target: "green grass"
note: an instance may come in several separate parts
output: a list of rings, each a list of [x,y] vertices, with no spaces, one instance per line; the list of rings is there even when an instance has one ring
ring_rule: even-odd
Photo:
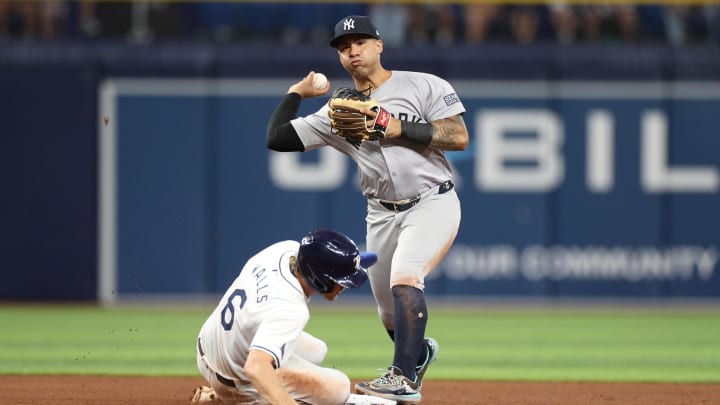
[[[26,307],[0,307],[0,323],[3,331],[0,335],[0,373],[43,374],[112,374],[191,375],[195,373],[194,340],[208,310],[130,309],[103,309],[91,307],[71,307],[61,306],[47,307],[30,306]]]
[[[428,333],[440,342],[440,357],[427,376],[436,379],[483,379],[487,380],[720,382],[720,310],[608,310],[588,309],[575,311],[518,309],[482,310],[441,308],[432,310]],[[119,308],[107,309],[71,306],[0,306],[0,374],[95,374],[118,375],[197,375],[195,360],[195,337],[210,308]],[[307,330],[327,342],[330,350],[325,365],[337,367],[349,374],[351,378],[368,378],[376,375],[376,369],[386,367],[392,359],[392,346],[377,318],[374,308],[353,308],[333,309],[318,307],[310,309],[313,315]]]

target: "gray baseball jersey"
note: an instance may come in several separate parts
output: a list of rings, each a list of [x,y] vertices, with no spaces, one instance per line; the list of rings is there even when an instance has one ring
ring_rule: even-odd
[[[391,288],[396,285],[408,285],[424,290],[424,277],[436,267],[454,241],[460,222],[460,203],[454,190],[440,190],[440,184],[452,179],[452,169],[443,151],[399,138],[387,139],[376,142],[363,142],[357,149],[343,138],[332,134],[328,112],[327,104],[315,113],[291,121],[306,151],[328,145],[351,157],[358,164],[362,193],[368,198],[367,229],[367,249],[378,253],[378,261],[368,273],[381,320],[387,329],[393,329],[394,304]],[[396,118],[413,122],[426,123],[464,113],[465,109],[455,91],[448,82],[434,75],[416,72],[392,71],[391,77],[370,94]],[[396,212],[384,207],[378,200],[393,201],[409,199],[421,196],[419,202],[409,210]]]
[[[397,138],[382,140],[378,142],[364,142],[358,150],[347,141],[331,133],[327,104],[313,114],[295,119],[291,122],[307,150],[329,145],[351,157],[359,167],[362,192],[367,197],[391,201],[411,198],[434,186],[452,178],[452,169],[443,151],[426,147],[404,139]],[[436,76],[424,73],[400,71],[392,71],[392,76],[378,88],[372,90],[371,96],[397,119],[413,122],[428,123],[432,121],[464,113],[465,109],[455,91],[448,82]]]

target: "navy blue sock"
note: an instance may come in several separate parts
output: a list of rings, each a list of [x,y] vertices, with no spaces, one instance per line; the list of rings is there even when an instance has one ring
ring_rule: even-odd
[[[401,370],[405,376],[414,381],[415,377],[415,368],[424,345],[424,336],[428,318],[426,302],[422,291],[413,287],[400,285],[392,288],[394,299],[394,337],[395,347],[393,365]]]
[[[417,361],[416,368],[424,364],[428,355],[428,349],[427,345],[423,344],[421,347],[421,349],[418,360]],[[389,336],[393,342],[395,341],[394,332],[394,331],[390,329],[386,329],[387,332]]]
[[[421,365],[425,362],[426,358],[429,354],[427,345],[424,344],[424,338],[421,347],[420,353],[416,363],[416,367]]]

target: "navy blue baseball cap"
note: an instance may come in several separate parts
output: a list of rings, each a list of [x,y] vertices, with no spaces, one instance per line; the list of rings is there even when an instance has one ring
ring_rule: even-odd
[[[360,35],[365,35],[377,39],[381,39],[379,32],[377,29],[367,16],[350,15],[342,19],[335,25],[334,32],[334,38],[330,41],[330,46],[337,47],[338,43],[342,37],[353,34]]]

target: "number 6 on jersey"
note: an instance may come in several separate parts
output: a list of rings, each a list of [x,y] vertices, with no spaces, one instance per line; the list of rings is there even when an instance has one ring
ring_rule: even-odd
[[[231,330],[234,322],[235,316],[235,307],[233,301],[236,297],[240,297],[240,302],[238,306],[239,309],[242,309],[245,304],[246,300],[246,293],[244,289],[236,289],[228,298],[227,304],[226,304],[221,313],[221,323],[224,330],[227,331]]]

